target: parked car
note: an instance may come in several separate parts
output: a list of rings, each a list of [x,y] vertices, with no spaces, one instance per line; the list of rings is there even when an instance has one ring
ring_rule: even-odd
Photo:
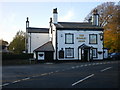
[[[115,60],[119,60],[120,58],[120,53],[112,53],[108,56],[112,59]]]

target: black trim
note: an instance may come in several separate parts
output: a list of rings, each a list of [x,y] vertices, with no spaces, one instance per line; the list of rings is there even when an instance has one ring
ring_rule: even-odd
[[[65,40],[65,44],[74,44],[74,34],[72,33],[65,33]],[[66,41],[67,41],[66,37],[68,36],[66,35],[72,35],[72,43],[67,43]]]
[[[74,48],[72,48],[68,47],[70,48],[65,48],[65,58],[74,58]],[[73,57],[67,57],[66,50],[68,49],[72,49],[73,51]]]
[[[93,56],[93,59],[94,58],[98,58],[98,49],[97,48],[93,48],[92,52],[92,56],[93,54],[93,51],[96,50],[96,56]]]
[[[98,39],[97,34],[89,34],[89,44],[98,44]],[[96,37],[96,43],[91,43],[90,37],[91,35],[95,35]]]

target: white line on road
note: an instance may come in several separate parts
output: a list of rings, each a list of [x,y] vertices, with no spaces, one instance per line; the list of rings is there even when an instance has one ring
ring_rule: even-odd
[[[85,65],[80,65],[80,67],[83,67]]]
[[[72,67],[73,70],[75,67]]]
[[[9,85],[11,83],[6,83],[1,86],[4,86]]]
[[[16,83],[22,81],[20,80],[15,80],[17,81],[13,81],[12,83]]]
[[[72,84],[72,86],[73,86],[89,78],[95,75],[93,74],[92,74],[88,76]]]
[[[59,70],[54,71],[57,72],[59,72]]]
[[[42,74],[40,75],[42,76],[47,75],[49,73],[44,73]]]
[[[27,80],[31,78],[29,77],[27,78],[21,79],[23,80]]]
[[[107,67],[109,68],[102,69],[101,72],[105,71],[112,68],[113,67]]]

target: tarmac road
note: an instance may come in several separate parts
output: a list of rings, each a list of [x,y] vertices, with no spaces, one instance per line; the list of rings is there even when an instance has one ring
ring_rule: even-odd
[[[3,81],[2,85],[0,85],[3,89],[6,88],[119,88],[120,84],[120,65],[120,61],[97,61],[95,62],[88,62],[80,63],[76,62],[64,63],[57,63],[59,64],[53,63],[48,63],[33,65],[14,66],[3,66]]]

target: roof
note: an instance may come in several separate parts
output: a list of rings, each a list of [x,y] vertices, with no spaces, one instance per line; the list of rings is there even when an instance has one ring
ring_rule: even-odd
[[[94,48],[91,46],[89,46],[85,44],[82,44],[82,45],[78,47],[83,49],[86,48]]]
[[[29,34],[30,33],[49,33],[49,28],[39,28],[33,27],[29,27],[27,29]]]
[[[56,28],[60,30],[71,30],[78,29],[82,29],[87,30],[85,29],[90,30],[103,30],[103,28],[99,26],[92,25],[92,23],[84,22],[58,22],[58,24],[55,24]]]
[[[49,41],[46,43],[34,50],[35,52],[42,51],[54,51],[54,49],[51,41]]]

